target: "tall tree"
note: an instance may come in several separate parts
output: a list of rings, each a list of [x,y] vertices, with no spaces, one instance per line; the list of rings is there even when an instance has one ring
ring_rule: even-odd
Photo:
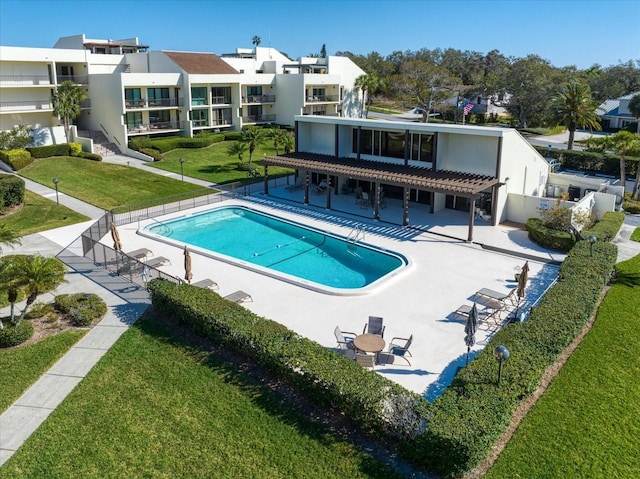
[[[6,291],[8,300],[11,306],[10,313],[10,321],[13,322],[14,318],[15,303],[18,297],[18,286],[15,281],[17,277],[13,261],[15,257],[13,258],[0,258],[0,291]],[[0,331],[4,329],[4,325],[0,317]]]
[[[13,260],[16,274],[16,283],[24,289],[27,299],[25,307],[20,316],[15,322],[16,327],[24,317],[28,309],[35,301],[38,295],[54,288],[61,283],[66,281],[64,277],[66,273],[66,266],[58,259],[54,257],[44,257],[38,254],[31,256],[18,256]]]
[[[56,89],[52,98],[53,106],[53,114],[62,119],[67,143],[69,143],[69,133],[71,122],[81,114],[81,102],[87,97],[82,88],[71,81],[64,81]]]
[[[612,150],[620,156],[620,177],[622,186],[625,187],[626,177],[626,164],[625,159],[626,155],[640,155],[640,136],[631,132],[624,130],[620,130],[614,134],[604,138],[603,141],[605,148]],[[640,175],[637,174],[634,189],[634,197],[637,197],[638,191],[638,185],[640,181]]]
[[[358,77],[354,83],[354,87],[360,89],[362,93],[361,114],[361,118],[366,118],[368,114],[368,105],[370,104],[372,93],[379,88],[381,84],[380,80],[376,74],[366,74]]]
[[[326,46],[324,43],[321,48],[320,55],[321,58],[326,58],[327,56]]]
[[[227,154],[230,156],[237,156],[238,160],[239,160],[241,165],[243,165],[243,156],[247,149],[247,144],[240,141],[236,141],[232,143],[227,147]]]
[[[569,132],[568,149],[572,150],[577,127],[586,128],[599,131],[601,128],[596,111],[598,106],[592,97],[588,85],[576,82],[572,82],[551,98],[551,106],[552,116],[557,125],[562,125],[566,126]]]
[[[636,130],[640,135],[640,93],[633,96],[630,101],[628,108],[631,113],[636,119]]]
[[[243,129],[241,133],[241,142],[248,145],[250,158],[249,165],[250,172],[252,168],[252,157],[255,150],[257,146],[262,145],[265,139],[265,132],[267,131],[261,128],[253,127],[248,127]]]
[[[259,46],[261,42],[261,38],[259,36],[255,35],[252,39],[252,44],[256,47],[258,47]]]
[[[283,142],[285,137],[290,135],[286,130],[282,129],[275,125],[272,125],[267,131],[266,135],[268,139],[272,140],[276,155],[279,155],[279,147]]]

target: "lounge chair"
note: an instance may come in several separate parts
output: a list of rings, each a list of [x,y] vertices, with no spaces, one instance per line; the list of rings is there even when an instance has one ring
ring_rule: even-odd
[[[385,326],[383,326],[383,318],[381,317],[369,316],[369,319],[367,323],[365,323],[363,330],[363,334],[374,334],[383,337],[384,335]]]
[[[408,338],[404,338],[394,337],[390,342],[388,350],[389,354],[393,357],[399,357],[405,360],[410,366],[411,364],[407,358],[407,356],[413,356],[409,350],[413,339],[413,334]]]
[[[192,285],[198,287],[211,290],[215,290],[219,289],[218,284],[212,280],[207,278],[194,283],[192,283]]]
[[[339,352],[344,355],[351,359],[355,359],[355,347],[353,341],[356,335],[355,333],[345,331],[343,332],[338,325],[334,330],[334,334],[336,338],[338,345]]]
[[[125,254],[130,257],[140,260],[144,260],[145,259],[149,256],[150,256],[154,255],[152,251],[146,248],[142,248],[126,253]]]
[[[375,365],[375,355],[363,353],[364,352],[355,351],[355,357],[356,363],[364,367],[374,369]]]
[[[150,267],[156,268],[167,265],[171,265],[171,261],[168,258],[160,256],[159,257],[155,257],[145,261],[145,264],[149,266]]]
[[[253,301],[251,295],[243,291],[239,290],[226,296],[223,298],[236,303],[241,303],[247,301]]]

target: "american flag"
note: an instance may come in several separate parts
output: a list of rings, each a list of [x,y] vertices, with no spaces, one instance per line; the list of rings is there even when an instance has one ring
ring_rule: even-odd
[[[474,105],[473,103],[469,102],[465,102],[463,109],[464,115],[468,115],[471,110],[473,109]]]

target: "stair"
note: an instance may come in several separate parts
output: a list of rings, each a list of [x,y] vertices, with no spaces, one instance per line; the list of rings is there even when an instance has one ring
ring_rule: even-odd
[[[118,154],[120,154],[120,151],[116,144],[109,142],[105,135],[101,131],[89,130],[78,130],[78,135],[82,137],[89,138],[93,140],[94,153],[98,154],[102,156],[108,156]]]

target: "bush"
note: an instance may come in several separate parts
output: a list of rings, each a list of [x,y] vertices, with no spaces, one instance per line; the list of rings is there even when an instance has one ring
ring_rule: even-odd
[[[4,326],[4,329],[0,331],[0,348],[6,348],[19,345],[31,338],[34,332],[34,327],[29,321],[22,321],[16,326],[6,320],[9,318],[4,318],[3,322]]]
[[[79,152],[78,157],[94,161],[102,161],[102,156],[98,154],[87,152]]]
[[[200,135],[192,138],[188,137],[168,137],[151,140],[151,147],[162,153],[165,153],[172,150],[180,148],[202,148],[210,146],[212,144],[223,141],[225,137],[224,134],[219,133],[217,134]]]
[[[159,161],[163,160],[163,156],[158,150],[151,148],[144,148],[138,151],[149,156],[153,158],[154,161]]]
[[[83,152],[81,144],[71,142],[73,143],[69,143],[69,152],[70,156],[81,156],[79,155]]]
[[[632,199],[631,192],[626,192],[624,202],[622,203],[622,207],[624,211],[632,214],[640,214],[640,201]]]
[[[136,151],[141,151],[146,148],[152,148],[151,140],[147,137],[143,136],[134,137],[129,140],[128,144],[129,148],[130,148]]]
[[[529,218],[525,225],[529,238],[535,243],[547,248],[560,251],[568,251],[575,245],[575,239],[573,235],[566,231],[560,231],[543,226],[542,220],[536,218]]]
[[[624,213],[618,212],[611,212],[611,211],[603,214],[602,218],[589,230],[582,231],[582,234],[585,238],[593,234],[599,241],[611,241],[617,234],[624,222],[625,217]]]
[[[33,162],[33,159],[31,155],[27,150],[21,149],[16,149],[12,150],[8,150],[0,151],[0,159],[14,170],[17,171],[27,166]]]
[[[31,307],[25,315],[24,318],[28,320],[36,319],[41,318],[53,312],[54,312],[54,308],[52,304],[48,303],[36,303]]]
[[[63,144],[49,145],[37,147],[28,147],[26,148],[31,154],[33,158],[46,158],[54,156],[69,156],[70,152],[69,144],[65,143]]]
[[[238,131],[229,131],[224,133],[224,141],[240,141],[242,137],[242,133]]]
[[[533,145],[536,150],[544,157],[557,159],[563,168],[592,172],[598,172],[618,177],[620,173],[619,162],[619,156],[607,153],[585,151],[581,150],[552,149],[549,151],[547,147]],[[630,170],[630,165],[634,164],[635,159],[632,157],[627,157],[627,170]]]
[[[89,326],[95,320],[105,315],[107,311],[107,307],[105,302],[98,295],[94,294],[76,293],[78,294],[66,294],[55,296],[55,305],[56,309],[65,315],[71,322],[75,326],[82,327]]]
[[[22,178],[12,175],[0,174],[0,203],[2,203],[4,207],[10,207],[22,204],[24,202],[25,188],[25,183]]]

